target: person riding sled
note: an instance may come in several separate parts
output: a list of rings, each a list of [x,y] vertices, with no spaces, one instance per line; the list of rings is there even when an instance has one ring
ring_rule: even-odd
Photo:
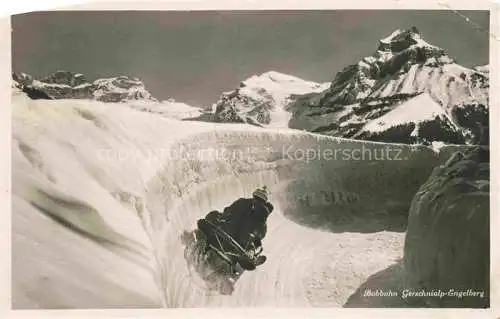
[[[252,198],[239,198],[230,205],[224,208],[223,212],[213,211],[208,214],[205,219],[217,226],[230,236],[244,249],[249,253],[254,254],[259,254],[262,250],[262,241],[267,232],[267,219],[274,209],[273,205],[269,201],[267,187],[263,186],[262,188],[257,188],[252,194]],[[264,263],[265,257],[258,260],[257,263]]]
[[[267,187],[263,186],[254,191],[251,198],[239,198],[220,212],[215,210],[210,212],[203,218],[197,220],[197,229],[190,232],[184,231],[180,238],[185,247],[184,256],[193,269],[207,282],[210,289],[215,289],[226,296],[234,291],[234,285],[244,271],[255,270],[257,266],[261,265],[268,259],[262,254],[262,241],[267,232],[267,219],[274,209],[273,205],[269,201]]]

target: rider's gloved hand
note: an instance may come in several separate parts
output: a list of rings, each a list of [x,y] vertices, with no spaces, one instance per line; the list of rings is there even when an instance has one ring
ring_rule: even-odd
[[[253,242],[256,248],[257,247],[261,247],[262,245],[261,239],[257,238],[253,241]]]

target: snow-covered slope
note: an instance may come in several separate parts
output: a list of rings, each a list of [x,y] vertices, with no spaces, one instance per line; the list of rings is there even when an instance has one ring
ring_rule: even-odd
[[[118,102],[138,100],[151,101],[157,101],[146,89],[143,83],[139,79],[122,76],[102,79],[98,79],[91,83],[87,81],[83,74],[77,73],[77,74],[66,71],[57,71],[44,78],[38,80],[27,74],[23,73],[18,74],[14,73],[13,78],[20,86],[31,98],[72,99],[91,99],[106,102]]]
[[[478,66],[474,67],[474,70],[482,73],[488,75],[489,73],[489,65],[480,65],[482,66]]]
[[[76,308],[244,306],[341,306],[348,300],[360,285],[370,285],[374,288],[389,287],[390,282],[369,280],[372,274],[391,268],[403,255],[404,226],[410,200],[435,166],[446,158],[450,148],[443,148],[438,155],[427,148],[340,139],[292,130],[274,130],[245,125],[222,125],[213,123],[180,121],[126,107],[122,104],[82,100],[32,100],[18,92],[13,94],[12,175],[13,184],[12,243],[12,300],[14,308]],[[256,271],[243,274],[232,297],[209,295],[199,281],[188,272],[179,235],[184,231],[192,229],[196,220],[212,209],[220,209],[240,196],[249,196],[254,188],[263,184],[269,185],[275,210],[269,221],[269,231],[263,245],[269,261]],[[377,158],[351,158],[359,153],[365,155],[378,153]],[[379,157],[389,146],[392,151],[384,160]],[[400,275],[393,274],[391,282],[400,283]],[[316,150],[306,156],[304,150]]]
[[[401,104],[400,106],[378,118],[377,121],[372,121],[363,127],[362,131],[377,132],[384,131],[391,127],[409,123],[419,123],[425,121],[432,120],[437,116],[445,116],[444,110],[426,93],[425,93],[417,97]],[[425,108],[421,106],[425,104]]]
[[[197,107],[186,104],[182,102],[175,101],[173,98],[168,100],[160,101],[157,102],[153,101],[131,101],[127,102],[127,106],[140,111],[156,114],[169,118],[181,120],[193,119],[197,119],[204,115],[205,113],[201,107]]]
[[[320,92],[327,88],[329,84],[321,84],[303,80],[299,78],[274,71],[270,71],[259,75],[254,75],[240,83],[240,87],[235,90],[224,93],[215,106],[215,120],[219,122],[240,123],[247,123],[272,127],[287,128],[290,117],[291,116],[287,109],[288,104],[293,100],[293,95],[304,94],[312,92]]]
[[[362,137],[361,130],[368,125],[374,128],[382,115],[400,107],[408,107],[403,102],[410,100],[423,93],[433,99],[425,101],[420,98],[410,104],[420,103],[420,112],[411,112],[415,119],[415,124],[435,110],[437,104],[446,113],[448,120],[440,119],[440,124],[445,126],[437,131],[447,131],[456,126],[460,136],[455,134],[440,136],[438,132],[433,136],[429,136],[430,140],[452,143],[479,143],[484,139],[481,127],[488,127],[489,79],[485,66],[472,70],[458,64],[442,49],[428,43],[422,38],[417,29],[413,27],[408,30],[397,30],[387,37],[381,40],[375,53],[362,59],[357,63],[349,66],[339,72],[329,88],[321,93],[305,95],[290,107],[294,114],[289,127],[308,130],[336,136],[353,137]],[[473,117],[474,121],[468,121],[467,117]],[[415,141],[407,140],[409,144]]]
[[[422,93],[414,98],[402,103],[392,110],[377,118],[370,121],[355,134],[354,133],[353,138],[357,138],[388,142],[417,143],[430,145],[434,142],[445,142],[457,144],[464,144],[465,142],[461,130],[453,122],[446,113],[436,101],[432,99],[428,93]]]

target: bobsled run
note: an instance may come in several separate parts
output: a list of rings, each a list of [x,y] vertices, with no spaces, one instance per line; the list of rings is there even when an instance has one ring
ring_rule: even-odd
[[[19,93],[13,96],[12,184],[13,309],[47,308],[214,307],[336,307],[364,303],[351,298],[358,288],[372,285],[371,276],[381,272],[385,284],[400,283],[398,263],[402,256],[409,205],[421,185],[429,178],[435,167],[445,162],[458,147],[443,147],[439,152],[427,147],[348,140],[288,129],[276,130],[250,126],[178,121],[131,109],[119,104],[70,100],[31,100]],[[261,185],[268,185],[275,209],[268,221],[268,230],[263,251],[237,244],[205,214],[245,196]],[[353,160],[299,157],[301,151],[310,149],[379,152],[389,149],[393,158]],[[200,156],[214,149],[237,155],[231,158]],[[183,154],[182,157],[163,157],[149,150],[165,150],[164,154]]]

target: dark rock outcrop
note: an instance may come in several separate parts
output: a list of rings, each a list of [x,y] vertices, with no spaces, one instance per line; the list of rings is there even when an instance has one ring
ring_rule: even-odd
[[[14,81],[16,81],[17,84],[21,86],[31,85],[32,84],[34,80],[32,76],[28,74],[24,73],[12,73],[12,77]]]
[[[31,86],[26,86],[22,88],[22,91],[28,95],[28,97],[34,100],[41,99],[52,99],[49,95],[42,90],[40,90]]]
[[[422,185],[412,202],[410,211],[404,252],[405,280],[406,290],[430,292],[440,290],[451,295],[440,297],[424,296],[408,299],[417,305],[431,307],[466,307],[483,308],[489,306],[490,255],[489,216],[490,212],[489,165],[489,149],[479,147],[464,153],[456,153],[443,165],[436,168],[426,183]],[[452,294],[456,292],[461,292],[468,295],[460,297]],[[484,293],[481,295],[470,296],[476,293]]]
[[[41,82],[50,84],[54,84],[67,85],[73,87],[84,84],[88,82],[85,77],[81,74],[77,74],[66,71],[60,70],[51,74],[44,78],[40,79]]]

